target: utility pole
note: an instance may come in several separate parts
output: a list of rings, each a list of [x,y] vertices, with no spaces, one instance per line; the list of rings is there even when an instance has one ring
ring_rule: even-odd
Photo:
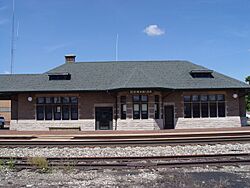
[[[116,44],[115,51],[116,49],[115,53],[116,51],[115,56],[115,60],[118,61],[118,45],[119,35],[117,33],[116,40]]]
[[[15,0],[13,0],[12,20],[11,36],[11,66],[10,70],[11,74],[13,74],[13,70],[14,58],[14,39],[15,41],[14,37],[15,27],[14,29],[15,23],[15,13],[14,15],[15,9]]]

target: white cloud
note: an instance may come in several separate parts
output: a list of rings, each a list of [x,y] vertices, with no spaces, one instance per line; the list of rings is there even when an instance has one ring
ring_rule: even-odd
[[[10,72],[8,71],[4,71],[4,74],[10,74]]]
[[[149,36],[159,36],[165,34],[165,33],[164,29],[159,28],[158,25],[150,25],[146,27],[143,31],[145,33]]]

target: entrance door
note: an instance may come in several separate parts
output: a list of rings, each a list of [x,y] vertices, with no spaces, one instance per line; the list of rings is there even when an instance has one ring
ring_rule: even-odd
[[[174,129],[174,107],[173,105],[169,105],[164,107],[165,116],[165,120],[164,129]]]
[[[96,107],[95,110],[95,116],[96,126],[96,130],[112,130],[113,118],[113,108],[111,107]]]

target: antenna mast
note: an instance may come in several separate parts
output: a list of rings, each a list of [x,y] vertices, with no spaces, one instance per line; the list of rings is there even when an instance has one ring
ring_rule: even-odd
[[[115,60],[118,61],[118,45],[119,35],[117,33],[116,40],[116,49]]]
[[[11,71],[10,69],[11,74],[13,74],[13,70],[14,58],[14,37],[15,27],[14,29],[15,23],[14,24],[15,20],[15,13],[14,15],[15,7],[15,0],[13,0],[13,5],[12,20],[12,26],[11,41]]]

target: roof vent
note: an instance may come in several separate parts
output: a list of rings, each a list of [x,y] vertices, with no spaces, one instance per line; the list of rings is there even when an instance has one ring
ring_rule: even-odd
[[[71,80],[71,74],[69,73],[49,73],[48,76],[49,76],[49,80]]]
[[[75,59],[76,55],[72,54],[68,54],[66,55],[65,56],[65,63],[75,63]]]
[[[190,75],[194,78],[214,78],[212,74],[213,72],[213,70],[192,70],[191,72],[190,70]]]

